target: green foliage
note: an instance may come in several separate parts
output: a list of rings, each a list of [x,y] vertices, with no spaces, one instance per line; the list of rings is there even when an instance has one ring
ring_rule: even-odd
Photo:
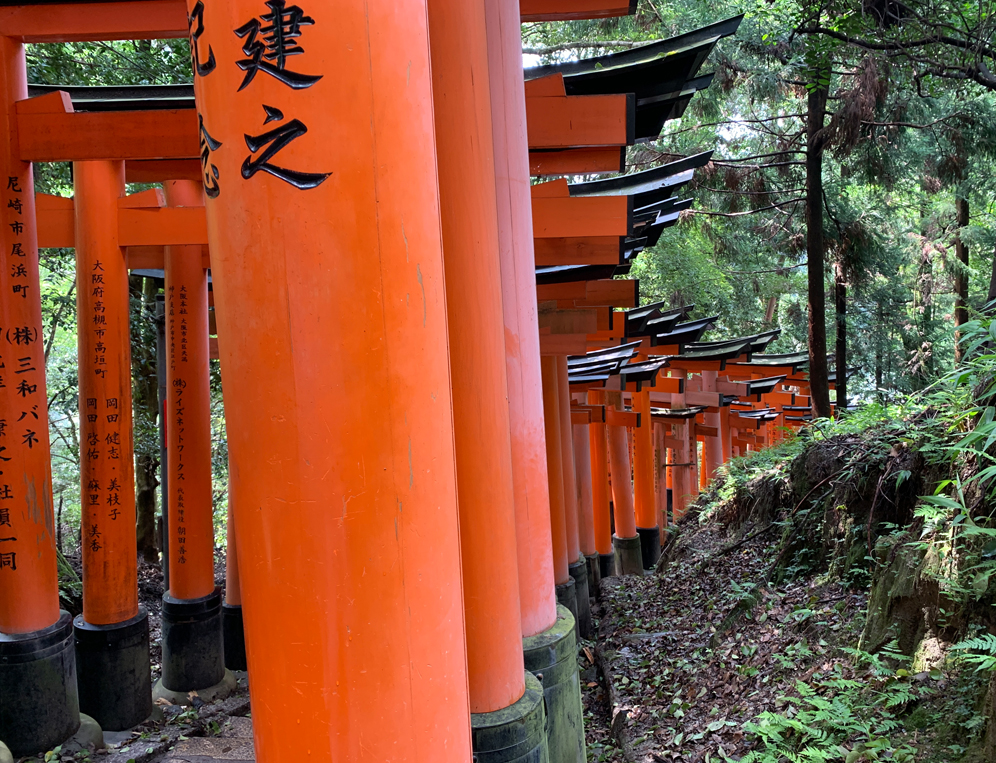
[[[991,672],[996,671],[996,634],[985,633],[980,635],[965,639],[954,645],[951,649],[955,656],[965,664],[973,668],[975,672]]]

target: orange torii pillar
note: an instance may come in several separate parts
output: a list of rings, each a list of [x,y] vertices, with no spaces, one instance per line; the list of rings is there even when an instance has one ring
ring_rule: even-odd
[[[661,535],[658,519],[658,510],[655,488],[654,449],[653,424],[651,416],[650,388],[645,388],[632,394],[633,408],[640,416],[640,425],[633,430],[634,449],[634,489],[636,524],[641,543],[642,564],[644,569],[654,569],[660,556]]]
[[[643,567],[640,536],[637,531],[628,433],[627,427],[609,425],[608,430],[608,455],[612,478],[611,483],[613,500],[615,531],[613,543],[617,573],[623,575],[642,575]],[[621,411],[623,407],[622,393],[618,391],[606,391],[606,405]]]
[[[576,655],[575,618],[567,608],[556,606],[555,584],[562,582],[560,561],[554,562],[558,539],[552,538],[554,502],[549,490],[554,480],[548,458],[546,388],[542,380],[537,307],[524,80],[522,70],[520,10],[518,0],[485,0],[496,187],[499,217],[499,249],[506,344],[506,362],[510,416],[523,641],[526,670],[542,675],[547,708],[550,763],[583,763],[586,759],[582,708]],[[565,553],[562,573],[570,580]]]
[[[590,418],[587,411],[582,411],[579,415],[581,420],[576,422],[572,419],[572,424],[579,513],[579,537],[581,552],[586,564],[590,595],[598,598],[600,575],[593,520],[593,488],[590,438],[589,434]]]
[[[542,686],[536,676],[525,674],[521,625],[515,516],[498,241],[498,225],[484,0],[428,0],[433,100],[437,141],[447,149],[437,154],[451,378],[472,737],[474,756],[479,761],[497,760],[512,746],[523,760],[548,758]]]
[[[599,577],[607,577],[615,575],[614,555],[612,547],[611,508],[611,493],[609,481],[606,425],[601,418],[593,418],[589,427],[590,457],[590,466],[592,481],[593,529],[596,550],[598,554]],[[588,390],[587,401],[589,405],[604,405],[604,394],[602,390]]]
[[[716,430],[716,435],[709,434],[703,440],[704,447],[705,465],[703,472],[703,487],[711,480],[715,478],[718,469],[724,463],[721,427],[721,409],[711,406],[704,414],[704,425]],[[701,371],[702,392],[717,393],[717,386],[718,372],[713,370],[705,370]]]
[[[575,592],[578,610],[578,631],[582,638],[592,638],[592,628],[589,581],[586,562],[581,550],[579,525],[580,499],[576,474],[573,430],[570,407],[571,401],[567,356],[557,355],[557,368],[559,418],[565,501],[565,520],[567,535],[567,548],[570,574],[575,582]]]
[[[669,471],[668,456],[669,450],[666,446],[667,424],[656,420],[653,425],[653,434],[655,450],[655,479],[656,503],[662,538],[662,547],[666,541],[666,531],[669,524],[669,502],[670,490],[668,486],[669,482]]]
[[[81,486],[81,522],[83,562],[83,614],[74,619],[80,707],[105,729],[120,731],[133,727],[152,713],[148,614],[138,601],[132,416],[128,273],[125,252],[118,242],[118,206],[127,203],[123,161],[77,162],[73,164],[77,285]]]
[[[546,437],[547,462],[548,466],[552,544],[557,600],[560,605],[568,609],[576,619],[577,615],[576,581],[570,573],[570,566],[566,511],[565,481],[563,477],[564,467],[560,420],[561,408],[559,401],[559,378],[557,356],[544,355],[541,359],[542,383]]]
[[[0,347],[5,366],[0,384],[0,593],[0,751],[5,743],[15,759],[52,749],[73,735],[80,726],[76,681],[72,617],[59,607],[55,522],[53,509],[34,190],[31,164],[21,162],[17,153],[14,102],[28,98],[24,48],[20,42],[0,35],[0,255]]]
[[[223,648],[222,594],[214,579],[214,539],[211,459],[209,337],[208,316],[208,276],[203,263],[201,245],[165,246],[166,335],[167,347],[167,404],[166,408],[169,533],[169,590],[163,595],[162,622],[162,674],[153,693],[177,704],[190,704],[188,693],[196,690],[203,701],[225,697],[235,688],[234,676],[225,668]],[[200,207],[203,203],[203,189],[194,181],[178,180],[164,183],[167,204],[174,207]]]
[[[234,499],[230,482],[228,495],[226,565],[225,601],[222,606],[223,626],[224,660],[225,667],[232,671],[240,670],[244,671],[247,667],[241,592],[238,567],[237,545],[234,526],[234,513],[232,509]],[[230,474],[232,468],[230,463],[229,470]]]
[[[730,420],[731,415],[729,406],[725,406],[720,409],[719,414],[720,443],[723,463],[728,463],[733,457],[733,450]]]
[[[188,7],[203,13],[203,33],[194,25],[195,95],[201,120],[208,231],[231,457],[235,520],[257,759],[272,763],[362,760],[408,763],[468,763],[472,754],[442,252],[426,4],[374,0],[361,4],[318,4],[300,21],[299,54],[278,62],[242,54],[261,43],[267,7],[256,0],[222,0],[204,5],[190,1]]]

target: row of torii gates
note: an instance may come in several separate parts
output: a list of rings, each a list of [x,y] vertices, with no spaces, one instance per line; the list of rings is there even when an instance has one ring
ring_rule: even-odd
[[[589,587],[600,575],[642,573],[659,555],[663,527],[681,516],[701,485],[729,457],[774,442],[809,417],[805,355],[762,355],[775,332],[719,342],[700,341],[716,317],[689,320],[690,307],[639,306],[638,282],[624,278],[630,262],[692,203],[676,195],[710,154],[604,180],[530,184],[530,176],[596,175],[623,171],[626,147],[655,137],[712,78],[698,72],[718,40],[736,32],[740,17],[618,54],[522,72],[520,21],[620,16],[635,11],[630,0],[373,0],[302,7],[277,0],[23,3],[0,8],[1,180],[0,334],[5,342],[0,389],[0,738],[16,756],[48,750],[76,733],[83,710],[107,729],[130,729],[152,712],[148,618],[137,597],[128,271],[164,277],[168,591],[163,602],[163,674],[154,691],[175,700],[225,689],[245,631],[257,758],[266,761],[584,761],[575,631],[590,634]],[[73,621],[58,603],[37,248],[75,247],[77,261],[84,612]],[[28,87],[23,44],[54,41],[190,37],[194,86],[135,88]],[[208,371],[213,347],[221,361],[230,459],[229,571],[225,605],[214,581]],[[34,193],[32,162],[73,161],[73,199]],[[161,183],[161,188],[127,194],[126,183]]]

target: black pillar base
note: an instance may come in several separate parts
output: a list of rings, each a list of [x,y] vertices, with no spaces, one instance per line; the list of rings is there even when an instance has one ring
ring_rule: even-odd
[[[162,684],[164,688],[176,692],[188,692],[214,686],[222,681],[225,676],[223,638],[221,589],[217,587],[213,593],[200,599],[186,600],[176,599],[167,593],[163,597],[162,620]]]
[[[245,646],[242,606],[223,604],[222,609],[224,645],[224,666],[233,671],[247,671],[247,660]]]
[[[673,523],[673,488],[666,488],[666,501],[667,523],[669,524]]]
[[[525,693],[519,700],[508,707],[493,712],[472,714],[472,744],[474,759],[477,763],[550,763],[547,744],[543,686],[535,676],[527,672],[525,676]]]
[[[592,638],[593,633],[588,582],[587,566],[582,557],[581,561],[569,565],[569,572],[575,583],[575,594],[577,605],[577,619],[578,631],[581,638],[588,639]]]
[[[642,564],[644,569],[649,570],[654,569],[660,556],[661,544],[660,530],[658,527],[648,528],[642,528],[638,527],[637,530],[641,543]]]
[[[11,635],[0,633],[0,737],[15,758],[33,755],[50,750],[70,738],[80,727],[79,704],[77,692],[76,667],[73,645],[73,625],[71,616],[63,610],[57,622],[47,628],[27,634]]]
[[[593,597],[596,601],[600,599],[600,581],[601,577],[599,559],[599,554],[594,554],[585,557],[585,561],[587,569],[589,588],[589,595]]]
[[[599,554],[598,560],[599,568],[600,578],[612,577],[616,575],[615,562],[615,556],[614,552],[609,554]]]
[[[565,607],[559,605],[557,622],[548,630],[534,636],[523,639],[524,656],[526,669],[535,675],[542,683],[546,702],[547,724],[547,735],[550,763],[585,763],[586,759],[582,703],[577,661],[577,646],[573,616]]]
[[[570,612],[576,625],[578,605],[576,594],[575,580],[572,577],[568,582],[556,585],[555,592],[558,604],[566,608]]]
[[[103,730],[122,731],[132,728],[150,716],[153,710],[151,687],[148,614],[145,608],[140,606],[138,615],[124,622],[108,625],[96,625],[88,623],[80,615],[74,619],[75,648],[80,710],[95,719]]]
[[[621,538],[613,535],[613,546],[615,554],[616,570],[618,575],[643,575],[643,568],[641,539],[639,535],[630,538]]]

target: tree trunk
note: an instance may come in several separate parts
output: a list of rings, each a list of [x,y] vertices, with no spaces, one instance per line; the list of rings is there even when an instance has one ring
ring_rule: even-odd
[[[876,394],[878,400],[881,402],[883,398],[882,392],[884,375],[883,362],[883,346],[884,340],[882,336],[884,327],[883,309],[880,302],[877,307],[876,323],[875,368]]]
[[[826,113],[827,87],[820,85],[809,91],[808,98],[806,177],[807,264],[809,309],[808,314],[809,371],[813,419],[831,415],[829,398],[825,306],[825,281],[824,277],[825,247],[823,224],[823,183],[822,174],[824,143],[823,130]],[[816,73],[815,79],[819,79],[822,74]]]
[[[136,513],[137,549],[146,562],[158,562],[158,546],[156,530],[156,498],[158,458],[158,442],[148,436],[148,432],[154,431],[159,413],[156,368],[155,328],[152,319],[158,287],[153,279],[134,276],[129,278],[130,291],[133,297],[132,330],[133,403],[135,420]]]
[[[954,318],[955,329],[954,340],[954,357],[956,365],[961,363],[962,359],[961,334],[960,327],[968,321],[968,312],[967,308],[969,281],[969,253],[967,244],[964,240],[963,232],[969,223],[969,203],[967,199],[959,196],[955,199],[957,228],[955,242],[956,263],[954,277],[954,289],[955,295]]]
[[[836,320],[836,342],[835,357],[836,379],[835,385],[836,395],[836,411],[838,418],[847,411],[847,338],[846,334],[847,326],[847,288],[843,263],[838,260],[835,264],[835,298]]]

